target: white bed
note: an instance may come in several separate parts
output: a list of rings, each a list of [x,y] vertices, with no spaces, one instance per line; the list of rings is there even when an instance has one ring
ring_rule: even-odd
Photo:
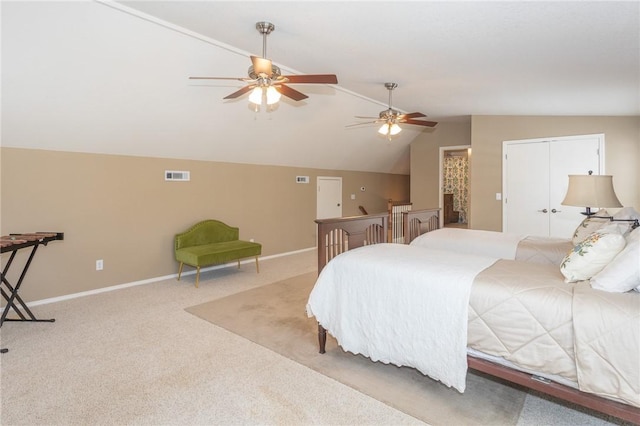
[[[411,241],[411,245],[454,251],[461,253],[488,255],[503,259],[520,260],[534,263],[549,264],[559,266],[565,256],[574,246],[570,239],[529,236],[490,231],[453,228],[443,228],[422,234]]]
[[[386,363],[411,367],[462,392],[465,388],[467,347],[491,356],[499,357],[526,371],[533,371],[542,376],[560,377],[564,382],[582,390],[597,389],[607,396],[640,407],[640,365],[631,363],[640,353],[640,293],[619,295],[617,300],[582,283],[566,283],[557,267],[397,244],[378,244],[358,248],[337,256],[323,269],[309,298],[307,310],[339,343],[344,350]],[[607,335],[605,347],[594,350],[603,335]],[[596,305],[602,315],[592,315]],[[603,295],[609,297],[606,304],[601,303]],[[624,333],[619,327],[625,323]],[[589,365],[586,371],[580,367]]]
[[[355,218],[349,218],[345,243],[329,257],[323,244],[325,232],[335,233],[342,228],[339,220],[330,220],[331,231],[319,230],[319,267],[320,275],[308,301],[307,312],[318,320],[321,353],[324,349],[324,329],[333,335],[344,350],[365,355],[376,361],[414,367],[425,374],[463,393],[466,365],[636,423],[640,420],[640,291],[606,292],[593,289],[588,281],[567,282],[557,265],[534,263],[505,258],[504,250],[515,251],[524,238],[498,239],[489,256],[423,247],[419,245],[373,244],[379,242],[359,236]],[[385,229],[385,220],[368,217],[362,235],[370,235],[373,228]],[[538,376],[554,380],[549,384],[533,383]],[[513,370],[528,372],[525,380]],[[487,364],[478,362],[477,357],[490,360]]]

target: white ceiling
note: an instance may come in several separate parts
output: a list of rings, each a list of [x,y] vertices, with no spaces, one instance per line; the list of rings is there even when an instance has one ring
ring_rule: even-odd
[[[13,146],[37,145],[37,131],[59,136],[59,149],[336,169],[408,173],[408,145],[421,132],[434,130],[409,125],[393,143],[378,136],[375,127],[344,128],[359,115],[374,116],[387,107],[388,95],[383,82],[396,82],[399,86],[393,93],[393,107],[405,112],[421,112],[438,122],[469,120],[472,115],[640,115],[640,2],[566,2],[294,1],[133,1],[99,2],[3,2],[3,144]],[[267,38],[267,56],[287,74],[331,73],[338,75],[338,85],[291,85],[310,97],[299,103],[286,100],[274,111],[255,114],[248,109],[247,95],[231,102],[221,99],[244,85],[238,81],[189,82],[188,75],[246,77],[250,54],[262,55],[262,37],[254,27],[257,21],[271,21],[277,29]],[[20,126],[20,120],[8,106],[29,107],[29,89],[42,117],[55,112],[57,123]],[[87,126],[76,125],[71,134],[60,122],[63,110]],[[107,114],[114,124],[98,135],[94,128]],[[75,90],[82,91],[83,104],[71,108],[69,99]],[[67,78],[67,104],[51,102],[64,96],[58,91]],[[28,58],[22,52],[31,51],[34,44],[43,51]],[[87,109],[89,100],[97,104]]]
[[[303,73],[336,73],[341,87],[387,104],[387,92],[382,83],[390,81],[399,83],[393,98],[395,105],[409,112],[421,111],[438,120],[484,114],[497,115],[640,115],[640,2],[590,2],[586,1],[524,2],[340,1],[250,2],[234,1],[120,1],[120,3],[258,56],[262,54],[262,37],[254,27],[257,21],[271,21],[277,29],[268,37],[267,58]],[[200,69],[193,71],[216,76],[220,69]],[[234,76],[245,76],[245,69],[233,70],[222,68]]]

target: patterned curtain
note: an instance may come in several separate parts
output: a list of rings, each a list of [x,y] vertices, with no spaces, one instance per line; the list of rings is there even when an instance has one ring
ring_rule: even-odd
[[[443,167],[443,180],[444,182],[443,193],[449,193],[453,194],[453,201],[454,211],[458,211],[460,216],[459,222],[467,223],[468,188],[468,159],[461,157],[445,157]]]

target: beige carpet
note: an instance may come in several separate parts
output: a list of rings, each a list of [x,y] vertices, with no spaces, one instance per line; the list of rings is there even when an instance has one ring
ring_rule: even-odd
[[[318,354],[317,326],[314,318],[307,318],[305,306],[316,277],[316,273],[309,273],[185,309],[190,313],[272,350],[297,362],[319,372],[425,422],[435,425],[452,424],[513,425],[517,423],[523,406],[526,393],[509,385],[469,372],[465,394],[461,394],[425,376],[413,369],[373,362],[364,357],[343,352],[331,337],[327,338],[327,354]]]

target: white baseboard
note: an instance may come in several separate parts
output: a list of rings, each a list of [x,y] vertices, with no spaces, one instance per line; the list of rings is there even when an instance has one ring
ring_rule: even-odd
[[[28,307],[41,305],[58,302],[101,293],[118,290],[135,286],[148,284],[165,280],[172,278],[177,278],[177,273],[173,274],[146,279],[107,287],[56,297],[26,303]],[[261,260],[265,260],[292,255],[304,252],[315,250],[316,247],[310,248],[272,255],[258,258]],[[236,265],[236,262],[229,263],[200,269],[203,272],[220,269],[227,267]],[[182,276],[189,275],[193,275],[197,272],[194,270],[183,272]],[[253,258],[239,262],[242,264],[255,262]],[[3,305],[0,309],[4,309]]]

